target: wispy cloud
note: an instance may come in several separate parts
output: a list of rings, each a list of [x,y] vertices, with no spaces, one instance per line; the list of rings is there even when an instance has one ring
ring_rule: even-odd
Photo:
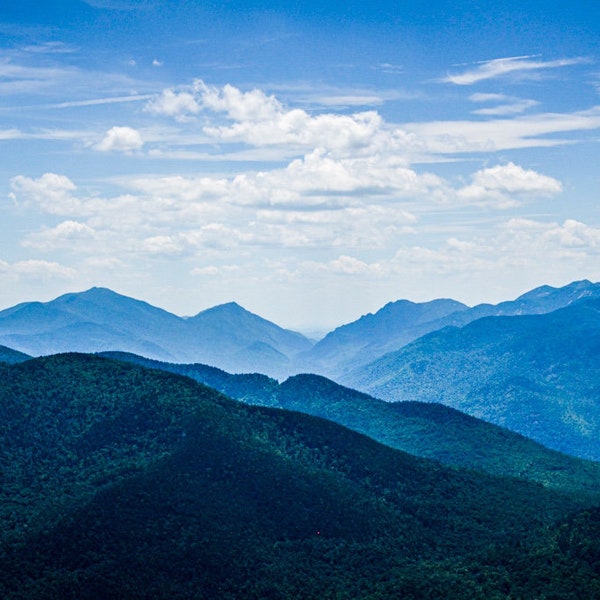
[[[115,104],[133,102],[146,101],[154,98],[154,94],[138,94],[136,95],[132,95],[93,99],[77,101],[68,101],[59,103],[43,105],[39,108],[70,108],[75,107],[98,106],[108,104]]]
[[[435,121],[419,123],[407,123],[402,125],[403,129],[416,135],[427,152],[445,154],[488,152],[511,149],[523,148],[548,147],[576,142],[581,136],[581,132],[600,129],[600,105],[589,110],[570,113],[543,113],[527,116],[521,116],[510,119],[492,119],[485,121],[464,120],[450,121]],[[573,134],[572,140],[562,134]]]
[[[504,77],[513,74],[527,75],[532,76],[537,72],[544,70],[553,69],[589,62],[589,59],[581,57],[559,59],[548,61],[539,60],[534,56],[520,56],[495,59],[478,63],[476,67],[467,69],[460,73],[455,74],[451,74],[442,79],[441,82],[452,83],[458,85],[472,85],[479,82],[500,77]]]
[[[23,52],[38,54],[68,54],[76,52],[76,48],[60,41],[50,41],[37,44],[30,45],[23,47]]]
[[[496,103],[496,106],[478,109],[471,112],[475,114],[487,116],[507,116],[519,114],[539,104],[537,101],[529,99],[523,99],[512,96],[508,96],[503,94],[480,94],[472,94],[469,98],[472,102],[483,103]]]

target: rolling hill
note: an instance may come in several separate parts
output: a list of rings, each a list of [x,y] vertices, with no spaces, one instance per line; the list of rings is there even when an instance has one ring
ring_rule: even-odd
[[[326,420],[298,413],[239,404],[188,378],[94,356],[66,354],[0,366],[0,454],[3,482],[0,488],[0,595],[7,600],[30,598],[259,598],[272,597],[333,598],[437,597],[458,598],[523,597],[523,589],[541,598],[550,588],[562,598],[562,589],[586,598],[597,589],[597,539],[592,536],[598,514],[576,495],[560,494],[527,482],[445,467],[390,448]]]
[[[437,403],[415,402],[390,403],[342,386],[319,375],[296,375],[281,383],[260,374],[230,374],[218,369],[199,364],[181,365],[149,360],[135,355],[120,353],[107,353],[108,357],[187,376],[245,403],[282,408],[297,411],[327,419],[366,435],[389,446],[417,456],[433,459],[445,464],[484,471],[499,476],[520,477],[551,488],[572,491],[600,498],[600,463],[579,459],[547,448],[523,436]]]

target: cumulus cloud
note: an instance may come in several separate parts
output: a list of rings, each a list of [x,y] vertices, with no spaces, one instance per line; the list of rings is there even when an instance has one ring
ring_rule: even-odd
[[[286,167],[262,172],[247,172],[231,177],[138,177],[122,182],[128,193],[108,198],[81,194],[70,179],[56,174],[46,174],[36,180],[21,176],[12,179],[14,201],[35,203],[47,213],[64,215],[69,218],[54,227],[28,234],[23,243],[29,247],[51,249],[81,246],[83,253],[115,251],[132,254],[171,257],[193,255],[207,249],[217,251],[246,247],[381,248],[415,234],[419,227],[418,215],[424,211],[479,205],[501,208],[521,202],[524,197],[554,195],[562,190],[557,180],[511,163],[480,170],[473,174],[469,185],[457,188],[449,181],[431,173],[419,173],[391,159],[335,158],[321,150],[290,162]]]
[[[76,270],[58,263],[44,260],[27,260],[17,262],[10,266],[10,273],[19,277],[37,281],[47,281],[55,279],[63,279],[68,280],[73,279],[76,275]]]
[[[491,104],[472,111],[480,117],[492,117],[487,119],[394,124],[388,122],[375,110],[347,114],[331,111],[311,113],[301,108],[288,108],[274,96],[257,89],[243,91],[229,84],[222,87],[209,86],[199,79],[193,85],[178,89],[167,89],[146,105],[145,110],[153,114],[169,116],[181,122],[193,119],[199,124],[201,113],[204,118],[201,131],[206,137],[200,141],[197,136],[190,140],[190,144],[214,142],[221,151],[221,157],[257,160],[265,157],[259,153],[270,149],[272,154],[264,160],[281,160],[308,155],[315,150],[324,151],[334,158],[350,158],[369,157],[374,160],[387,160],[392,157],[406,166],[416,162],[433,162],[444,159],[449,155],[464,153],[487,153],[501,150],[552,146],[571,142],[564,134],[600,128],[600,108],[570,113],[541,113],[524,116],[520,114],[538,105],[536,101],[502,94],[474,94],[469,97],[472,102]],[[184,157],[184,150],[168,152],[154,149],[153,156]],[[190,153],[189,158],[200,157],[199,153]]]
[[[195,115],[199,113],[201,109],[193,94],[189,92],[176,92],[170,89],[165,89],[160,96],[156,97],[146,104],[145,109],[149,113],[157,115],[164,115],[173,117],[179,120],[184,120],[191,115]]]
[[[399,150],[413,141],[410,136],[399,130],[390,129],[376,111],[365,111],[348,115],[329,112],[312,115],[303,109],[286,107],[274,96],[257,89],[245,92],[229,84],[222,87],[209,86],[199,79],[192,87],[178,91],[167,89],[158,97],[146,105],[146,110],[152,113],[168,115],[180,120],[186,120],[202,111],[213,116],[213,122],[203,127],[203,131],[214,140],[225,143],[241,142],[254,147],[285,146],[301,152],[321,148],[342,156],[352,154]]]
[[[128,153],[140,149],[144,143],[140,132],[130,127],[122,126],[116,126],[108,130],[104,138],[99,143],[94,146],[95,149],[102,152],[107,152],[116,151]]]
[[[549,61],[540,60],[533,56],[520,56],[514,57],[499,58],[478,63],[476,67],[466,70],[461,73],[449,75],[442,80],[443,82],[452,83],[459,85],[471,85],[486,80],[518,73],[522,76],[526,74],[530,75],[541,70],[552,69],[579,64],[587,61],[581,57],[560,59]]]
[[[290,144],[302,147],[321,148],[340,151],[357,150],[372,145],[383,124],[382,118],[374,110],[350,115],[340,115],[329,113],[312,116],[302,109],[285,109],[274,96],[268,96],[259,90],[243,92],[232,86],[226,86],[222,89],[203,87],[202,100],[203,106],[217,112],[223,112],[234,123],[230,125],[205,127],[205,132],[218,139],[228,141],[240,141],[256,146],[276,144]]]
[[[47,251],[59,248],[68,248],[81,242],[88,243],[95,238],[95,231],[86,224],[71,220],[67,220],[52,228],[46,228],[39,232],[30,234],[23,240],[23,246],[40,249]]]
[[[10,196],[13,201],[18,202],[22,200],[29,203],[33,202],[39,204],[42,209],[50,214],[69,214],[77,210],[79,202],[73,195],[77,188],[73,182],[66,176],[53,173],[46,173],[36,179],[20,175],[12,178],[10,182],[11,190]]]
[[[502,207],[514,205],[521,196],[550,196],[562,192],[562,186],[559,181],[551,177],[540,174],[530,169],[524,169],[520,166],[510,162],[509,163],[481,170],[473,174],[471,184],[458,190],[457,195],[463,200],[479,203],[492,203]]]
[[[548,223],[522,218],[514,218],[505,223],[502,228],[505,234],[519,240],[519,245],[535,245],[543,252],[550,252],[561,256],[586,255],[600,255],[600,229],[574,219],[567,219],[562,223],[552,222]]]

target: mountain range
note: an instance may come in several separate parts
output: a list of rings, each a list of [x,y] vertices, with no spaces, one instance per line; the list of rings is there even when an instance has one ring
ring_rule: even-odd
[[[461,327],[483,317],[512,316],[531,314],[546,314],[584,299],[600,298],[600,284],[584,280],[574,282],[561,288],[542,286],[520,296],[516,299],[496,304],[480,304],[471,308],[453,300],[441,299],[423,303],[415,303],[405,300],[390,303],[374,314],[368,314],[353,322],[338,328],[328,334],[309,350],[297,358],[296,370],[321,374],[334,379],[344,379],[349,372],[374,361],[385,354],[397,350],[428,333],[450,326]]]
[[[219,366],[232,372],[249,371],[264,371],[276,376],[287,373],[293,356],[311,347],[312,343],[301,334],[284,329],[247,311],[234,302],[207,309],[190,318],[183,318],[141,301],[126,297],[104,288],[93,288],[85,292],[67,294],[47,303],[33,302],[24,303],[0,312],[0,344],[34,356],[73,351],[92,352],[119,350],[131,352],[152,358],[177,362],[199,362]]]
[[[350,372],[404,346],[428,333],[450,326],[461,327],[482,317],[548,313],[587,298],[600,297],[600,284],[579,280],[561,288],[543,286],[512,300],[495,305],[483,304],[470,308],[454,300],[442,299],[421,303],[401,300],[387,304],[379,311],[337,328],[315,343],[299,333],[282,328],[232,302],[205,310],[192,317],[180,317],[142,301],[123,296],[105,288],[93,288],[84,292],[66,294],[49,302],[28,302],[0,311],[0,344],[33,356],[73,351],[85,352],[124,351],[167,362],[208,364],[233,373],[259,372],[281,379],[296,373],[309,372],[344,381]]]
[[[166,363],[201,364],[236,374],[261,373],[282,381],[290,375],[305,371],[323,375],[346,386],[390,402],[409,401],[443,404],[521,434],[555,450],[599,461],[600,407],[597,400],[600,387],[599,352],[600,310],[600,284],[580,280],[562,288],[540,287],[510,302],[469,308],[453,300],[442,299],[420,304],[400,300],[333,331],[316,345],[301,334],[284,329],[230,302],[184,319],[143,302],[100,288],[60,297],[48,303],[25,303],[0,312],[0,342],[8,347],[2,351],[8,362],[17,362],[23,358],[20,352],[35,356],[74,351],[85,352],[124,351]],[[376,432],[363,430],[379,439]],[[265,394],[258,403],[265,403]]]
[[[347,385],[391,402],[413,400],[443,403],[490,422],[505,426],[549,447],[596,460],[600,457],[600,299],[592,297],[546,314],[480,318],[462,327],[449,327],[426,335],[406,346],[350,373],[343,381]]]
[[[0,365],[0,499],[0,596],[7,600],[75,598],[81,599],[202,598],[425,598],[593,598],[600,592],[600,512],[580,490],[560,491],[512,477],[497,477],[412,456],[326,420],[301,413],[238,403],[187,377],[91,355],[64,354]]]

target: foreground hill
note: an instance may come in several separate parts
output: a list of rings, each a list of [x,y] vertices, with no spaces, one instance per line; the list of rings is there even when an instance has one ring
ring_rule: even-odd
[[[354,372],[345,379],[344,383],[391,402],[412,400],[442,403],[487,421],[507,427],[552,448],[583,457],[600,460],[600,404],[597,396],[600,385],[600,299],[589,299],[544,315],[483,318],[461,328],[448,328],[431,334]]]
[[[405,300],[389,303],[374,314],[368,314],[353,322],[337,328],[311,348],[297,357],[294,366],[296,372],[309,372],[321,374],[334,379],[344,379],[349,372],[374,361],[386,354],[397,350],[422,336],[449,326],[461,327],[480,318],[492,316],[508,316],[548,313],[583,299],[600,298],[600,284],[584,280],[575,282],[560,288],[542,286],[520,296],[516,300],[502,302],[496,305],[481,304],[471,308],[453,300],[441,299],[423,303],[415,303]]]
[[[85,292],[68,294],[46,303],[34,302],[24,303],[0,312],[0,343],[25,353],[36,356],[67,352],[96,352],[115,350],[131,352],[152,358],[177,362],[201,362],[221,367],[234,372],[261,371],[277,376],[288,372],[291,357],[311,347],[312,343],[301,335],[281,328],[233,303],[212,308],[190,318],[182,318],[138,300],[123,296],[104,288],[93,288]]]
[[[369,436],[382,443],[414,455],[437,460],[445,464],[480,470],[496,475],[518,477],[536,482],[551,488],[574,491],[600,499],[600,463],[580,459],[554,451],[518,434],[436,403],[412,402],[389,403],[372,397],[316,375],[296,375],[280,384],[276,381],[263,375],[230,374],[218,369],[199,364],[184,365],[163,363],[124,353],[109,353],[112,358],[185,375],[246,403],[283,408],[325,418]]]
[[[14,364],[16,363],[23,362],[33,357],[26,354],[10,348],[4,346],[0,346],[0,363]]]
[[[3,478],[0,521],[0,594],[4,599],[95,598],[384,598],[388,597],[459,598],[521,597],[525,588],[539,598],[550,586],[560,598],[563,590],[589,598],[597,589],[597,538],[580,548],[597,516],[593,510],[569,517],[582,501],[526,482],[449,469],[392,449],[333,423],[298,413],[248,406],[235,402],[187,378],[91,356],[61,355],[0,367],[0,455]],[[548,555],[532,572],[529,558],[541,546]],[[564,568],[549,570],[554,560]]]

